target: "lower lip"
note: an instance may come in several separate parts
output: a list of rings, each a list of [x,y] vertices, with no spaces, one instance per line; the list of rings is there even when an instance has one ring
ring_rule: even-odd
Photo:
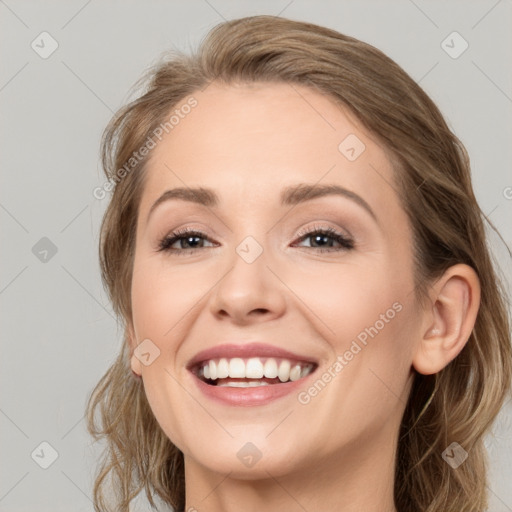
[[[246,388],[223,386],[215,386],[207,384],[193,374],[191,374],[200,391],[207,397],[232,406],[252,406],[265,405],[280,398],[293,393],[304,387],[304,382],[315,372],[313,372],[305,377],[297,380],[279,384],[273,384]]]

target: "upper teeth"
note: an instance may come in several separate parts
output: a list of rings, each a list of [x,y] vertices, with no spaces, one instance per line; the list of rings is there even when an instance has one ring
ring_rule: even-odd
[[[249,378],[253,379],[270,378],[274,378],[278,377],[281,382],[285,382],[289,380],[294,381],[309,374],[313,368],[313,364],[292,362],[285,359],[276,360],[275,358],[269,358],[263,359],[258,357],[254,357],[246,360],[239,358],[222,358],[218,360],[211,360],[203,362],[199,370],[199,375],[212,380],[227,378]]]

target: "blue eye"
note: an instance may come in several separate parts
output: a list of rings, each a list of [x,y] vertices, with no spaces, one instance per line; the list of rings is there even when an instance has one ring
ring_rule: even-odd
[[[310,239],[314,245],[309,246],[319,252],[336,252],[350,250],[354,248],[354,243],[352,239],[337,231],[331,227],[315,228],[299,233],[299,241]],[[158,247],[158,251],[167,252],[179,255],[189,254],[199,249],[205,248],[204,243],[208,238],[206,234],[200,231],[190,229],[176,230],[169,235],[160,240]],[[338,243],[341,247],[333,247],[333,243]],[[178,243],[178,248],[172,247]]]

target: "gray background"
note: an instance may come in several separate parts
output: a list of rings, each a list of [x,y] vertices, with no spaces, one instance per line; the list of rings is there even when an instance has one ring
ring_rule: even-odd
[[[100,447],[91,445],[83,420],[86,397],[116,355],[122,338],[100,280],[97,250],[100,221],[108,199],[96,200],[91,191],[104,182],[99,165],[99,138],[113,112],[129,99],[129,89],[146,67],[172,46],[185,50],[195,46],[208,29],[224,19],[256,14],[274,14],[324,25],[374,44],[394,59],[430,93],[471,155],[474,189],[483,210],[512,246],[511,114],[512,110],[512,0],[434,1],[423,0],[318,2],[296,0],[241,2],[216,0],[172,1],[28,1],[0,0],[0,85],[2,164],[0,195],[1,247],[0,304],[2,315],[2,335],[0,423],[1,440],[0,511],[92,511],[91,493],[93,474]],[[512,410],[510,400],[495,423],[495,436],[487,439],[491,462],[491,512],[512,511]],[[50,33],[60,46],[45,60],[30,45],[44,30]],[[457,59],[447,54],[440,43],[455,30],[470,44]],[[504,274],[511,276],[511,261],[501,240],[490,231],[491,246]],[[34,461],[51,463],[49,450],[38,446],[45,440],[58,452],[58,459],[45,470]],[[57,254],[44,254],[46,236],[57,247]],[[461,40],[449,41],[455,52],[461,49]],[[132,510],[148,510],[141,501]]]

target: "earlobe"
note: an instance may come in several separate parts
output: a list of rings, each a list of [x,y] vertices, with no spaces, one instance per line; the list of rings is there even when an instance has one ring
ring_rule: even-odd
[[[475,323],[480,303],[480,283],[475,271],[470,266],[463,264],[458,264],[449,268],[445,273],[436,283],[432,289],[432,309],[424,312],[426,328],[420,334],[421,338],[412,362],[413,367],[421,374],[428,375],[437,373],[450,363],[462,350],[469,339]]]
[[[130,361],[131,369],[135,376],[140,377],[142,373],[142,364],[140,360],[134,355],[134,351],[137,345],[136,338],[133,327],[130,323],[126,328],[125,334],[125,338],[130,347],[130,354],[131,356]]]
[[[134,355],[132,355],[130,360],[132,372],[133,372],[134,376],[139,377],[141,376],[142,372],[142,366],[140,360]]]

